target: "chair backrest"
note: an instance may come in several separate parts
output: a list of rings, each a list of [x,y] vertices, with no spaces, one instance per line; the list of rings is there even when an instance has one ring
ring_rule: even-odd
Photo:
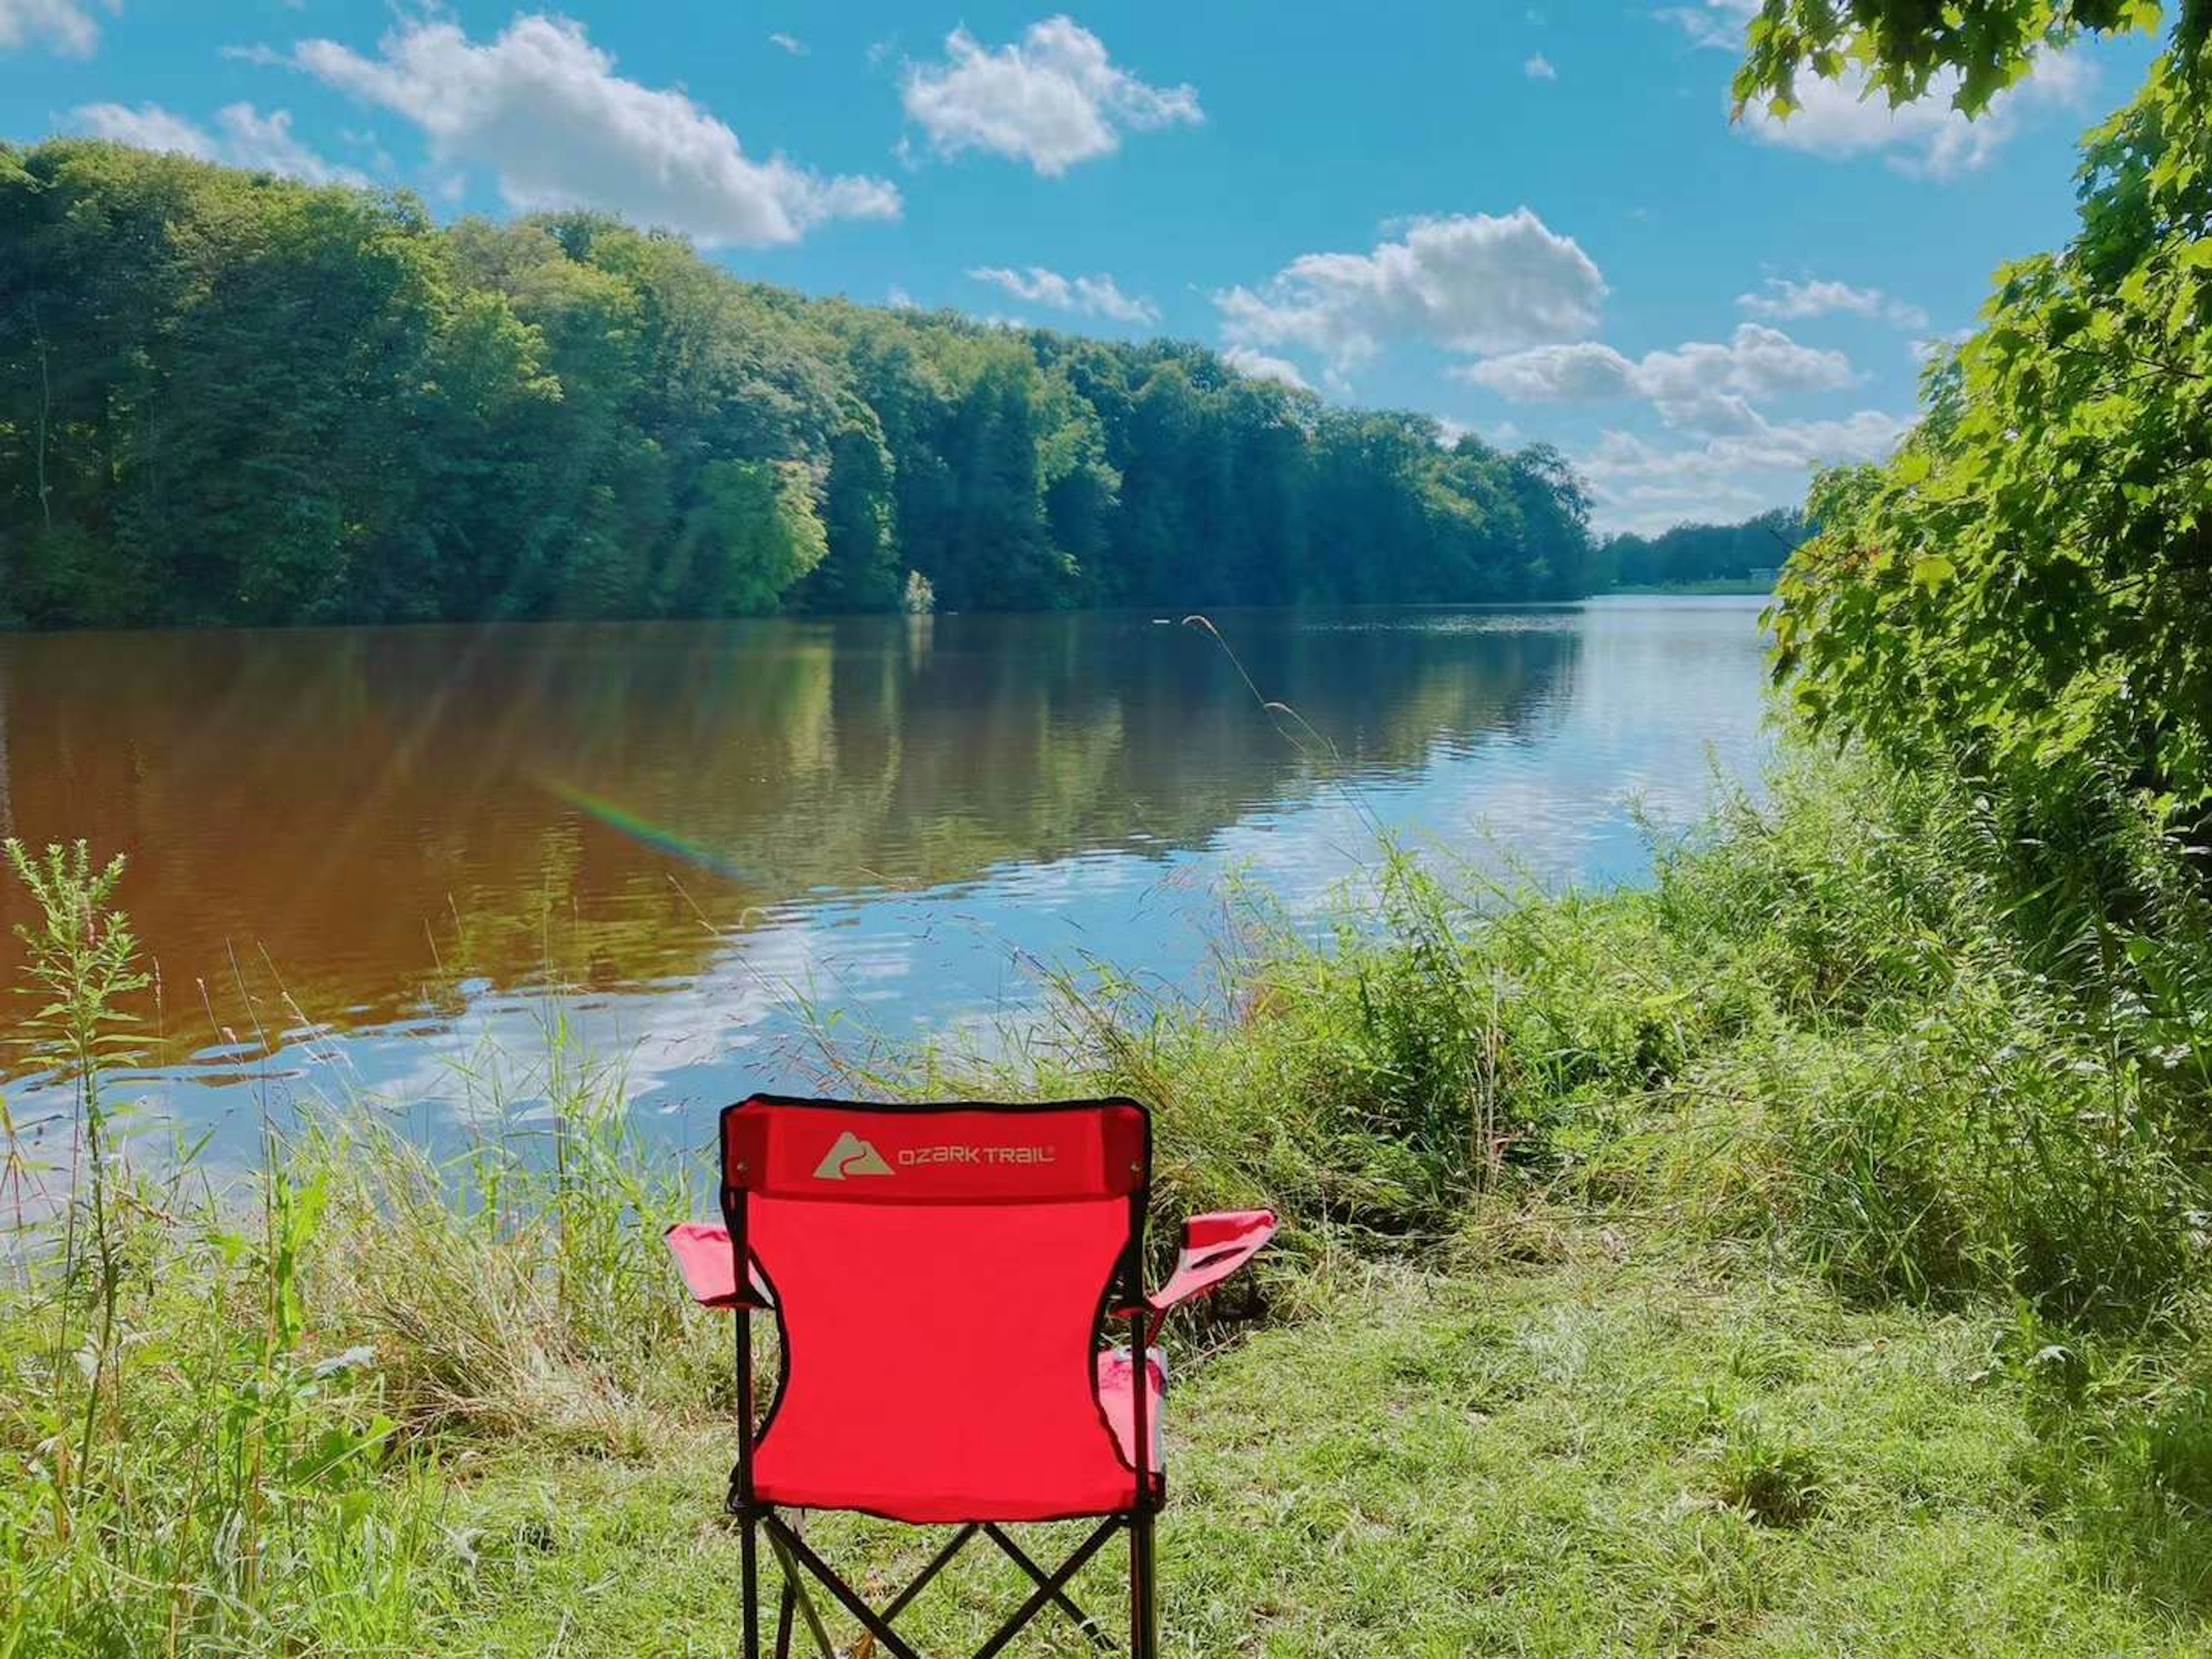
[[[1138,1479],[1100,1405],[1097,1358],[1098,1325],[1119,1291],[1140,1297],[1141,1233],[1151,1161],[1147,1115],[1127,1099],[1033,1105],[881,1105],[761,1096],[725,1110],[721,1125],[725,1213],[738,1251],[749,1252],[771,1295],[781,1330],[784,1376],[751,1456],[754,1494],[772,1504],[864,1510],[902,1520],[1036,1519],[1128,1509]]]

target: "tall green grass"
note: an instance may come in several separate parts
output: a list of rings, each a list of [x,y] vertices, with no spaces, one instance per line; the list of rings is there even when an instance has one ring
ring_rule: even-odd
[[[42,1164],[11,1122],[10,1164],[22,1182],[0,1292],[0,1654],[412,1650],[458,1591],[470,1550],[442,1528],[443,1485],[475,1450],[517,1438],[619,1449],[651,1433],[652,1413],[708,1411],[728,1394],[726,1348],[672,1295],[658,1233],[695,1207],[686,1164],[641,1146],[623,1113],[621,1078],[580,1053],[556,1013],[536,1056],[487,1055],[453,1073],[457,1108],[477,1133],[459,1156],[434,1158],[368,1101],[264,1113],[257,1164],[219,1171],[198,1146],[150,1146],[121,1133],[131,1114],[102,1063],[129,1030],[118,1000],[137,987],[128,920],[112,905],[122,866],[94,866],[82,845],[33,857],[10,845],[9,860],[40,904],[40,924],[25,933],[39,1009],[28,1025],[41,1069],[74,1085],[70,1157]]]
[[[1851,1296],[1932,1303],[2019,1296],[2047,1318],[2143,1332],[2185,1323],[2204,1255],[2209,948],[2201,927],[2122,937],[2053,959],[2046,895],[2027,905],[1988,852],[1986,809],[1939,782],[1885,774],[1869,763],[1797,760],[1759,797],[1730,792],[1706,822],[1661,844],[1650,890],[1542,898],[1383,849],[1342,923],[1322,945],[1257,906],[1223,961],[1224,995],[1195,1002],[1108,971],[1052,973],[1041,1026],[970,1047],[832,1057],[859,1085],[915,1094],[1129,1091],[1158,1103],[1170,1207],[1269,1197],[1300,1224],[1372,1248],[1416,1247],[1450,1232],[1468,1194],[1501,1180],[1534,1182],[1811,1260]]]

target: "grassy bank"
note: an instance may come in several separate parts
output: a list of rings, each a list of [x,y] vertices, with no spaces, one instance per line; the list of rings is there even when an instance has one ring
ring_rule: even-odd
[[[1364,1655],[1958,1652],[1963,1629],[1987,1655],[2200,1652],[2201,1643],[2100,1574],[2078,1534],[2043,1521],[2038,1490],[2019,1474],[2038,1443],[2031,1408],[2014,1388],[1977,1379],[1995,1359],[1990,1330],[1969,1320],[1844,1309],[1814,1283],[1669,1250],[1639,1255],[1616,1234],[1542,1213],[1494,1215],[1490,1238],[1510,1251],[1443,1267],[1381,1266],[1344,1278],[1307,1321],[1263,1331],[1206,1364],[1178,1393],[1172,1518],[1163,1528],[1165,1626],[1177,1654]],[[701,1521],[699,1494],[716,1491],[729,1462],[726,1441],[707,1431],[678,1437],[642,1459],[574,1459],[553,1469],[511,1466],[471,1484],[453,1513],[499,1555],[444,1637],[454,1647],[507,1654],[724,1650],[735,1539]],[[979,1570],[924,1606],[930,1652],[971,1652],[1019,1586],[1011,1574]],[[874,1548],[884,1590],[924,1559],[926,1545],[823,1521],[814,1530],[849,1550]],[[1048,1651],[1088,1650],[1066,1631]]]
[[[1066,983],[1013,1062],[949,1050],[832,1056],[854,1088],[997,1094],[1130,1091],[1156,1103],[1164,1213],[1270,1200],[1288,1223],[1253,1291],[1181,1333],[1164,1562],[1170,1649],[1188,1654],[1956,1652],[1966,1630],[1980,1652],[2191,1653],[2212,1637],[2212,1352],[2203,1331],[2205,1056],[2186,914],[2147,945],[2021,920],[1976,808],[1932,787],[1831,764],[1784,777],[1766,808],[1738,802],[1663,854],[1650,891],[1531,902],[1395,860],[1327,950],[1254,911],[1228,951],[1226,1020],[1111,980]],[[495,1097],[469,1103],[487,1129],[471,1155],[432,1164],[360,1103],[271,1133],[254,1191],[219,1193],[192,1176],[81,1158],[69,1217],[27,1223],[0,1304],[0,1607],[18,1609],[0,1652],[726,1650],[734,1539],[716,1510],[729,1455],[726,1328],[680,1304],[656,1240],[665,1220],[705,1211],[703,1165],[635,1137],[612,1085],[554,1029],[508,1091],[550,1101],[552,1127],[513,1123]],[[918,1632],[950,1646],[980,1635],[1000,1583],[981,1562],[930,1597]],[[817,1535],[896,1580],[919,1539],[823,1517]],[[66,1169],[9,1175],[65,1190]]]

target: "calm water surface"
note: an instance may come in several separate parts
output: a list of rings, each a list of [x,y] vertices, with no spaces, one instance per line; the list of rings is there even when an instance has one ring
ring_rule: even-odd
[[[131,856],[125,900],[159,976],[160,1062],[137,1081],[150,1109],[230,1137],[262,1098],[374,1091],[435,1122],[471,1109],[455,1067],[480,1062],[489,1038],[528,1050],[557,983],[566,1015],[623,1068],[641,1109],[687,1133],[746,1088],[807,1081],[802,1000],[848,1033],[903,1036],[984,1020],[1030,996],[1030,963],[1087,956],[1194,987],[1221,925],[1223,877],[1247,871],[1297,911],[1317,914],[1370,854],[1367,810],[1414,842],[1470,842],[1549,883],[1636,880],[1648,861],[1631,805],[1678,820],[1696,812],[1719,768],[1749,773],[1763,749],[1759,600],[1620,599],[1545,610],[1220,612],[1215,619],[1263,694],[1291,704],[1336,752],[1280,735],[1220,647],[1199,630],[1131,614],[74,635],[0,639],[0,829],[34,842],[82,836]],[[33,1077],[9,1091],[19,1120],[54,1102]]]

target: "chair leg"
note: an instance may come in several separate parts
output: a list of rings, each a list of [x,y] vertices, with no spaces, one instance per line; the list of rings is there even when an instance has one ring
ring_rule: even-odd
[[[769,1541],[777,1557],[783,1583],[782,1607],[795,1609],[806,1626],[824,1659],[837,1659],[837,1650],[802,1581],[800,1566],[785,1537],[803,1551],[794,1530],[787,1534],[777,1523],[770,1522]],[[782,1646],[783,1633],[780,1629],[778,1659],[789,1659]]]
[[[775,1647],[775,1659],[790,1659],[790,1650],[793,1631],[793,1619],[796,1599],[795,1583],[787,1576],[782,1581]]]
[[[749,1510],[741,1517],[741,1579],[743,1644],[744,1659],[760,1659],[757,1596],[758,1584],[757,1516]]]
[[[794,1580],[800,1565],[874,1638],[878,1647],[891,1659],[921,1659],[920,1656],[893,1628],[811,1549],[798,1534],[773,1515],[767,1521],[771,1542]],[[800,1609],[812,1621],[811,1603],[800,1588]],[[827,1656],[834,1659],[835,1651],[817,1624],[815,1628]]]
[[[1132,1659],[1158,1659],[1157,1601],[1153,1540],[1154,1516],[1149,1512],[1141,1510],[1131,1517],[1129,1525],[1131,1619],[1130,1650]]]

